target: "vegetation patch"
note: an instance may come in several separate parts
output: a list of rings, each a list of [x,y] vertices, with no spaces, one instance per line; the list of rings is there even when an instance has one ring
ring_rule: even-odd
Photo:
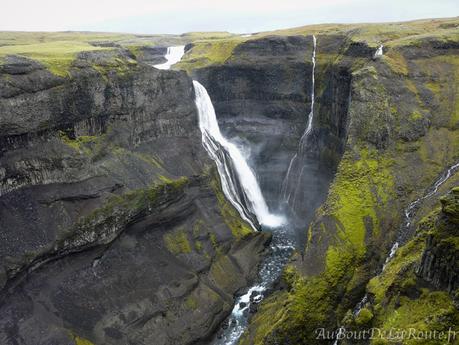
[[[197,309],[199,305],[198,300],[193,296],[191,295],[187,297],[185,301],[185,306],[190,310],[195,310]]]
[[[245,41],[240,37],[236,38],[218,40],[208,41],[195,41],[191,50],[187,52],[181,62],[174,67],[178,69],[183,69],[189,72],[194,69],[200,68],[214,64],[222,64],[230,58],[236,46]]]
[[[93,343],[88,340],[78,336],[74,336],[74,340],[76,345],[94,345]]]
[[[169,251],[174,254],[184,254],[191,253],[192,249],[187,234],[184,229],[173,231],[174,232],[169,232],[163,235],[163,239],[166,246]]]
[[[220,180],[219,182],[218,177],[213,174],[210,184],[217,198],[219,210],[224,220],[227,225],[231,230],[233,236],[237,239],[241,239],[252,233],[252,229],[246,222],[242,220],[239,214],[235,208],[228,202],[222,190]]]
[[[18,45],[0,46],[0,57],[4,57],[8,55],[19,55],[27,57],[37,61],[41,63],[50,70],[53,74],[61,76],[68,76],[68,71],[77,54],[84,51],[108,50],[108,48],[95,47],[85,42],[65,41],[51,41],[53,42],[26,44],[28,45]]]
[[[131,221],[137,217],[151,213],[163,202],[172,198],[182,191],[189,181],[185,176],[170,183],[153,184],[150,188],[134,190],[129,191],[121,195],[115,195],[109,198],[104,205],[79,220],[75,228],[70,231],[62,240],[64,247],[68,246],[77,247],[84,246],[88,244],[96,245],[102,243],[106,243],[112,240]]]

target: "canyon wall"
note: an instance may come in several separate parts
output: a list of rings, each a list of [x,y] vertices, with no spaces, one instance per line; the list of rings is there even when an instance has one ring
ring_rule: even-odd
[[[9,56],[1,66],[0,77],[0,289],[0,343],[5,344],[124,344],[128,343],[187,344],[206,339],[232,309],[234,293],[249,284],[256,274],[257,266],[270,239],[268,234],[254,233],[224,197],[213,165],[202,147],[191,79],[184,72],[160,71],[134,60],[124,49],[109,52],[81,53],[72,64],[67,77],[56,76],[38,62],[22,57]]]

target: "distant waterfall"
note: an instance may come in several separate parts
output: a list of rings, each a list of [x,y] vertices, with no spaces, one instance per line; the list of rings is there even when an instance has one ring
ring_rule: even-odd
[[[384,270],[388,262],[393,258],[397,251],[399,247],[406,239],[407,235],[406,233],[409,229],[415,216],[418,209],[422,201],[426,200],[438,192],[438,189],[459,169],[459,161],[449,167],[434,183],[425,193],[423,196],[411,202],[408,206],[404,211],[404,220],[400,228],[395,242],[392,247],[383,267],[383,271]]]
[[[271,227],[276,227],[284,224],[284,218],[270,213],[254,173],[247,163],[244,157],[236,145],[230,142],[221,134],[212,102],[205,88],[198,81],[193,81],[196,97],[195,102],[197,107],[199,118],[199,124],[202,135],[202,141],[205,148],[209,155],[216,163],[225,196],[238,211],[243,219],[247,221],[254,229],[258,228],[255,223],[257,221],[261,224]]]
[[[383,56],[383,45],[380,45],[374,54],[373,59],[375,59],[379,58]]]
[[[165,56],[166,60],[167,60],[165,63],[159,64],[152,66],[158,69],[168,70],[173,65],[179,62],[183,56],[185,51],[185,46],[173,46],[167,48],[167,52]]]
[[[308,118],[307,126],[305,131],[300,139],[299,147],[297,151],[291,160],[285,177],[282,186],[281,193],[281,197],[287,202],[292,201],[292,190],[289,191],[289,184],[292,172],[292,169],[296,168],[297,162],[300,158],[304,152],[307,143],[307,139],[312,129],[313,123],[314,114],[315,94],[315,77],[316,55],[316,49],[317,43],[316,38],[313,34],[313,41],[312,66],[312,72],[311,103],[310,112]],[[302,169],[299,176],[300,178],[302,174]]]
[[[410,203],[404,210],[404,220],[400,227],[396,240],[392,246],[379,274],[385,271],[387,264],[393,259],[399,248],[406,240],[406,233],[409,229],[415,216],[417,210],[420,206],[421,202],[431,197],[438,192],[439,188],[452,176],[459,170],[459,162],[457,162],[446,169],[446,170],[434,183],[430,188],[425,191],[424,195]],[[361,301],[357,305],[354,310],[354,315],[358,315],[368,300],[367,294],[365,294]]]

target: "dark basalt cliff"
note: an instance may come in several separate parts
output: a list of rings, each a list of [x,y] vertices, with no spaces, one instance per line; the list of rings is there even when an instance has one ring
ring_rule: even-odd
[[[300,139],[305,131],[311,106],[313,41],[311,36],[269,36],[265,38],[250,40],[235,47],[230,58],[223,64],[194,69],[192,74],[206,86],[213,101],[222,130],[229,139],[234,138],[250,155],[249,162],[257,174],[261,187],[271,209],[282,210],[290,215],[292,225],[302,229],[298,232],[298,246],[305,242],[304,224],[309,223],[316,208],[324,201],[329,184],[343,151],[346,137],[347,110],[349,97],[350,74],[345,64],[335,66],[324,60],[318,60],[316,66],[316,98],[313,130],[304,149],[299,147]],[[337,53],[342,47],[344,40],[343,36],[333,36],[319,40],[317,50],[325,54]],[[285,178],[295,154],[299,158],[292,166],[287,182]]]
[[[416,235],[405,244],[387,264],[383,272],[369,281],[367,289],[367,297],[357,315],[347,314],[343,321],[348,331],[355,331],[364,328],[376,327],[386,332],[395,325],[400,329],[427,329],[438,332],[446,332],[453,327],[457,326],[459,319],[457,294],[458,280],[457,266],[458,249],[456,244],[458,233],[458,187],[453,187],[440,199],[442,207],[438,207],[438,199],[433,200],[435,209],[420,221],[416,228]],[[419,339],[423,343],[427,341],[433,344],[441,344],[445,340],[433,338],[429,338]],[[359,341],[343,340],[340,344],[369,344],[369,339]],[[452,343],[457,340],[450,337]]]
[[[287,289],[276,292],[262,303],[241,343],[246,344],[318,344],[314,330],[322,326],[332,331],[341,325],[347,325],[355,307],[374,283],[399,232],[406,207],[424,194],[447,168],[458,161],[459,143],[455,71],[457,67],[457,36],[449,36],[447,31],[399,39],[380,33],[377,39],[385,43],[383,57],[374,58],[377,42],[369,44],[363,31],[348,31],[345,35],[317,33],[316,104],[312,131],[303,147],[299,147],[298,142],[305,128],[310,107],[312,37],[306,27],[302,36],[262,35],[238,43],[222,62],[213,50],[207,61],[193,55],[194,46],[182,65],[207,87],[215,105],[221,126],[229,138],[234,137],[251,150],[251,164],[260,179],[262,188],[274,210],[282,200],[279,192],[291,157],[300,152],[301,162],[294,171],[290,189],[297,201],[289,204],[299,235],[299,243],[306,243],[303,255],[295,255],[284,273],[283,282]],[[419,289],[429,281],[444,289],[454,275],[456,263],[445,265],[445,260],[452,261],[452,255],[438,256],[439,244],[432,239],[432,250],[426,252],[424,261],[433,271],[414,283]],[[411,225],[401,233],[403,244],[414,235],[418,222],[427,214],[434,201],[428,198],[414,214]],[[410,325],[432,312],[422,304],[434,297],[435,293],[412,303],[420,312],[414,317],[399,321],[401,326]],[[390,315],[380,314],[382,325],[388,328]],[[458,184],[454,173],[447,186]],[[444,306],[452,305],[451,298],[444,298]],[[381,284],[386,284],[390,278],[383,276]],[[433,328],[440,330],[451,321]],[[222,51],[230,47],[219,42]],[[358,327],[366,326],[361,319]]]
[[[269,238],[267,234],[253,233],[224,198],[215,172],[202,147],[191,79],[183,72],[161,71],[131,60],[124,50],[114,53],[82,53],[73,63],[68,77],[55,76],[38,63],[25,58],[8,57],[0,73],[0,344],[86,344],[86,340],[99,344],[188,344],[207,338],[232,309],[233,293],[250,284]]]
[[[250,163],[256,172],[262,189],[271,207],[278,207],[280,188],[282,181],[299,140],[304,131],[310,104],[312,66],[309,59],[312,54],[312,41],[307,37],[277,37],[250,41],[236,47],[231,58],[221,65],[211,66],[193,71],[193,76],[206,87],[214,105],[222,131],[229,139],[236,138],[251,157]]]
[[[431,283],[435,288],[446,290],[451,293],[456,291],[459,286],[459,254],[457,244],[457,240],[459,228],[459,186],[452,189],[449,194],[440,199],[441,203],[441,212],[438,217],[429,223],[424,224],[424,228],[430,231],[426,239],[426,247],[423,253],[421,261],[417,270],[417,274],[425,280]]]
[[[423,198],[447,168],[459,162],[458,67],[457,18],[407,23],[305,27],[247,37],[229,36],[191,40],[183,60],[173,68],[182,68],[206,87],[212,99],[223,133],[243,148],[272,210],[286,212],[298,237],[298,247],[275,290],[258,305],[240,345],[333,344],[334,339],[317,340],[316,328],[325,328],[331,332],[342,326],[351,331],[377,327],[387,331],[395,327],[443,331],[459,323],[457,253],[457,169],[431,196]],[[185,344],[204,344],[231,310],[234,294],[252,282],[270,236],[253,232],[224,198],[214,167],[202,148],[191,80],[184,71],[159,71],[142,63],[157,63],[163,49],[140,48],[81,53],[72,63],[67,78],[52,74],[42,65],[26,58],[8,57],[0,65],[0,344],[27,344]],[[311,133],[301,142],[311,108],[313,35],[317,36],[314,121]],[[409,227],[403,227],[406,208],[416,199],[421,200],[411,215]],[[387,256],[396,238],[402,247],[385,266]],[[283,184],[291,159],[296,155],[289,180]],[[383,56],[373,57],[379,45],[384,43]]]

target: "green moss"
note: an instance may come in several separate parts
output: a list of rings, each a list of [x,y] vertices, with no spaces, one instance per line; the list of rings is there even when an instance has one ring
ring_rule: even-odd
[[[218,255],[219,254],[221,253],[218,243],[215,233],[209,233],[209,238],[212,245],[212,246]]]
[[[315,329],[329,326],[333,328],[336,316],[340,320],[343,312],[337,306],[343,293],[353,281],[360,283],[360,278],[355,277],[358,272],[359,263],[363,260],[366,250],[365,238],[370,229],[373,237],[381,234],[379,213],[382,206],[389,202],[395,196],[392,170],[393,162],[389,155],[378,151],[371,147],[355,145],[353,152],[348,151],[340,162],[337,174],[331,186],[328,199],[318,212],[318,215],[327,214],[327,219],[334,218],[336,226],[334,241],[329,245],[325,255],[324,271],[316,276],[304,277],[289,266],[284,273],[284,279],[291,287],[283,305],[272,306],[265,311],[270,314],[264,314],[265,309],[261,308],[253,320],[256,325],[255,335],[251,334],[256,340],[253,344],[263,344],[263,339],[270,338],[279,343],[288,342],[302,344],[316,344]],[[329,236],[335,230],[327,223],[319,221],[313,225],[316,236]],[[318,246],[317,242],[310,236],[307,246]],[[272,319],[270,315],[279,315],[278,319]],[[261,322],[268,322],[266,326]]]
[[[450,128],[455,129],[459,128],[459,89],[458,85],[459,75],[459,57],[454,54],[442,54],[442,55],[416,60],[415,63],[426,75],[426,81],[422,86],[431,92],[434,99],[435,113],[434,122],[443,124],[448,123]],[[426,102],[423,106],[429,109],[433,108],[431,102]]]
[[[370,310],[366,308],[362,308],[359,313],[355,321],[358,326],[364,326],[369,324],[373,318],[374,315],[373,314]]]
[[[191,295],[187,297],[185,301],[185,306],[190,310],[195,310],[197,309],[199,305],[197,299],[193,296]]]
[[[167,233],[163,235],[163,240],[166,246],[171,253],[176,254],[184,254],[191,253],[192,250],[190,242],[189,242],[187,233],[183,230],[179,230],[171,233]]]
[[[284,291],[282,292],[276,292],[264,300],[257,313],[252,316],[251,321],[252,332],[245,332],[239,341],[239,345],[262,345],[266,344],[266,337],[274,332],[286,322],[288,311],[283,307],[288,299],[288,293]]]
[[[393,72],[400,75],[407,76],[408,74],[408,66],[405,59],[402,54],[398,52],[395,50],[390,50],[387,54],[383,56],[383,61],[387,64],[389,65]]]
[[[200,236],[204,231],[204,227],[205,225],[202,219],[198,219],[193,225],[193,234],[194,238],[196,238]]]
[[[245,41],[244,39],[239,37],[234,38],[217,40],[210,40],[194,42],[192,49],[185,55],[181,62],[176,65],[175,68],[187,70],[189,72],[193,69],[200,68],[214,64],[222,64],[230,58],[236,46]]]
[[[235,208],[228,202],[221,188],[220,180],[214,175],[211,180],[211,186],[217,198],[219,210],[224,220],[227,225],[231,230],[233,236],[237,239],[241,239],[252,233],[252,228],[245,222],[241,218],[239,214]]]
[[[374,277],[368,284],[367,288],[370,293],[374,295],[377,303],[381,303],[385,299],[386,295],[385,295],[391,285],[396,284],[405,279],[399,276],[399,272],[404,272],[414,267],[414,266],[420,259],[422,255],[422,252],[425,246],[424,242],[424,238],[418,238],[405,246],[399,249],[395,256],[387,266],[383,275]],[[414,280],[414,273],[409,278]]]
[[[132,164],[132,160],[139,160],[138,164],[145,163],[151,166],[152,170],[159,174],[162,173],[162,174],[166,173],[164,169],[163,163],[161,159],[153,154],[133,151],[126,149],[122,147],[118,146],[109,140],[99,140],[94,146],[91,146],[91,150],[90,155],[93,160],[95,160],[106,155],[111,154],[115,155],[119,159],[127,162],[127,164]],[[162,182],[167,183],[171,183],[175,180],[162,175],[158,175],[158,177]]]
[[[441,87],[439,83],[434,82],[430,81],[432,82],[427,82],[425,85],[428,89],[436,95],[439,95],[441,91],[440,88]]]
[[[289,267],[285,270],[283,278],[290,288],[276,303],[268,299],[263,302],[259,312],[253,317],[249,333],[244,336],[242,344],[321,344],[314,339],[314,329],[318,327],[335,327],[360,298],[356,296],[374,272],[376,258],[382,249],[372,248],[387,243],[400,222],[400,206],[396,204],[403,189],[395,190],[401,186],[406,187],[407,199],[410,200],[420,195],[409,195],[413,190],[419,193],[436,178],[447,162],[453,162],[459,149],[458,133],[449,129],[431,109],[436,100],[429,105],[426,99],[426,89],[430,88],[435,97],[442,103],[442,109],[451,109],[452,88],[446,89],[444,85],[452,85],[456,93],[454,76],[457,69],[455,59],[442,56],[440,61],[427,59],[420,71],[434,71],[423,80],[434,80],[436,85],[425,85],[411,77],[410,71],[413,61],[407,61],[397,46],[419,44],[435,30],[439,30],[440,21],[424,22],[408,23],[402,29],[399,24],[372,25],[362,29],[362,25],[355,26],[348,36],[354,41],[365,41],[375,47],[382,42],[388,49],[381,62],[387,65],[412,94],[413,100],[399,99],[385,81],[389,70],[379,63],[364,66],[359,70],[353,67],[353,90],[365,97],[365,108],[350,109],[351,125],[355,132],[350,134],[346,150],[330,189],[327,200],[318,211],[309,232],[308,245],[314,254],[318,252],[323,255],[315,258],[324,267],[319,275],[306,277]],[[393,293],[399,294],[403,304],[405,298],[415,299],[419,282],[415,272],[425,246],[425,237],[420,237],[415,241],[402,248],[387,268],[383,279],[376,278],[371,281],[368,288],[370,295],[375,297],[377,311],[371,306],[363,310],[355,322],[359,327],[380,324],[382,311],[389,304],[394,310],[399,299]],[[391,139],[396,138],[396,121],[422,124],[423,117],[439,124],[427,129],[427,134],[421,137],[418,142],[401,142],[394,145],[389,141],[383,149],[376,150],[371,144],[377,138],[388,134]],[[347,30],[350,26],[310,26],[281,32],[305,34],[336,31]],[[443,238],[441,242],[455,248],[457,241]],[[457,113],[451,110],[444,110],[448,117]],[[449,79],[438,81],[447,72]],[[443,64],[444,69],[436,69],[437,64]],[[269,303],[269,308],[263,309],[264,302]],[[387,129],[387,133],[382,132],[380,128]],[[303,270],[304,265],[296,263]],[[445,36],[452,34],[444,31]]]
[[[225,290],[230,289],[237,285],[238,283],[239,270],[228,256],[224,255],[217,255],[216,259],[211,267],[209,274],[209,278],[218,286]]]
[[[67,76],[69,69],[77,54],[84,51],[107,50],[107,48],[95,47],[85,42],[65,41],[54,41],[53,42],[26,44],[28,45],[14,45],[0,46],[0,56],[13,55],[21,55],[38,61],[44,65],[54,74],[61,76]]]
[[[110,58],[106,58],[100,63],[92,65],[92,68],[99,72],[102,76],[106,79],[110,73],[116,73],[117,76],[125,76],[130,74],[134,69],[137,65],[137,61],[132,59],[118,56],[114,55],[114,56]]]
[[[78,336],[74,336],[74,340],[76,345],[94,345],[93,343],[88,340]]]
[[[60,130],[59,135],[63,143],[70,147],[76,151],[82,154],[90,155],[94,153],[96,147],[103,141],[103,136],[80,136],[74,139],[70,139],[66,133]]]
[[[459,312],[454,305],[453,298],[445,291],[437,291],[423,287],[428,285],[420,281],[421,278],[416,275],[416,269],[420,264],[422,255],[425,251],[427,239],[430,246],[437,246],[437,252],[449,258],[454,257],[453,251],[458,250],[454,246],[443,247],[445,239],[455,238],[457,227],[454,222],[454,217],[449,217],[443,205],[442,209],[437,208],[419,222],[417,229],[417,236],[400,248],[381,274],[372,279],[367,285],[367,289],[371,302],[372,314],[371,325],[380,329],[384,332],[388,332],[392,329],[398,329],[408,332],[411,328],[419,332],[436,333],[447,332],[451,327],[455,328],[459,321]],[[403,339],[403,344],[414,345],[422,344],[439,345],[445,343],[439,339],[427,339],[423,338],[417,339],[412,337]],[[394,343],[386,339],[375,339],[371,344],[385,344]],[[459,200],[454,200],[454,190],[445,197],[455,204],[459,204]],[[357,326],[367,326],[367,323],[361,324],[358,317],[355,321]]]
[[[412,120],[418,120],[423,118],[422,114],[417,111],[415,111],[411,113],[410,118]]]
[[[414,82],[410,79],[406,78],[408,79],[405,79],[405,83],[407,88],[414,94],[418,96],[418,100],[419,98],[419,93],[417,87]]]
[[[95,243],[99,240],[106,241],[120,231],[131,221],[136,217],[142,214],[146,214],[151,212],[162,202],[174,196],[174,194],[183,192],[183,188],[188,184],[188,180],[185,176],[170,183],[153,184],[150,188],[133,190],[127,192],[121,195],[114,195],[107,200],[103,206],[96,209],[88,215],[80,218],[74,229],[64,236],[61,240],[64,244],[70,241],[74,241],[79,245],[84,245],[87,243]]]
[[[345,154],[339,166],[338,172],[330,189],[329,205],[327,207],[327,212],[340,222],[340,230],[337,235],[340,239],[352,247],[359,256],[363,255],[365,250],[364,240],[366,232],[366,224],[371,222],[374,234],[379,233],[379,218],[376,213],[378,208],[388,202],[393,196],[394,183],[392,174],[390,169],[393,163],[387,155],[382,155],[374,149],[362,147],[358,152],[357,158],[352,157],[350,153]]]
[[[382,324],[377,326],[383,331],[389,332],[392,329],[399,329],[407,331],[414,329],[418,332],[425,332],[428,334],[435,331],[438,333],[443,332],[447,333],[450,327],[457,325],[459,321],[459,313],[454,306],[451,298],[446,292],[423,289],[420,297],[414,300],[404,296],[400,297],[397,301],[397,306],[392,302],[385,308],[383,313],[380,317]],[[412,345],[436,345],[445,344],[444,340],[423,338],[417,339],[404,338],[403,344]],[[386,342],[379,340],[371,343],[373,344],[388,344],[387,339]]]
[[[144,153],[137,152],[133,152],[133,155],[137,157],[147,163],[153,166],[154,167],[161,169],[163,168],[161,163],[159,159],[154,157],[153,155]]]
[[[195,247],[198,252],[202,252],[203,248],[202,242],[200,241],[195,241]]]

